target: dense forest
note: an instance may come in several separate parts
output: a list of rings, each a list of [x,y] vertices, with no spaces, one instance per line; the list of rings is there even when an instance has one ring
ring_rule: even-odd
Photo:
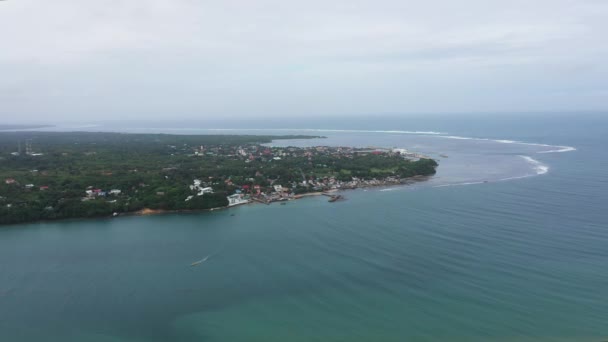
[[[363,179],[394,177],[404,177],[435,174],[436,161],[429,159],[411,161],[390,153],[362,153],[354,149],[300,148],[278,148],[261,145],[277,139],[294,139],[317,138],[308,136],[167,135],[161,134],[77,133],[19,132],[15,133],[0,133],[0,224],[63,218],[107,216],[117,213],[132,212],[145,208],[169,210],[206,209],[227,206],[226,196],[242,190],[247,191],[257,185],[264,191],[279,183],[297,193],[313,191],[303,180],[332,178],[347,182],[356,177]],[[213,187],[213,192],[198,196],[191,186],[195,179],[201,180],[203,186]]]

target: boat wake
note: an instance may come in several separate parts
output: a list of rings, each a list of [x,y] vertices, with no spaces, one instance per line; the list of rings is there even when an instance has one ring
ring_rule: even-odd
[[[194,262],[190,264],[191,267],[198,266],[207,261],[211,255],[209,255],[204,258],[200,260]]]
[[[461,183],[445,184],[433,186],[435,188],[447,187],[458,186],[475,185],[487,183],[488,182],[482,181],[478,181],[474,182],[465,182]]]

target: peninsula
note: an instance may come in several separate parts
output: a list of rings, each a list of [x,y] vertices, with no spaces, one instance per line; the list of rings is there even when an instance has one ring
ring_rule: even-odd
[[[402,184],[415,177],[433,175],[437,166],[435,160],[401,149],[334,147],[323,146],[307,147],[270,147],[265,145],[275,140],[321,138],[316,136],[193,135],[135,134],[74,132],[70,133],[30,132],[0,133],[0,224],[72,218],[115,216],[125,213],[213,209],[249,203],[253,201],[265,203],[294,199],[309,194],[327,191],[372,186]]]

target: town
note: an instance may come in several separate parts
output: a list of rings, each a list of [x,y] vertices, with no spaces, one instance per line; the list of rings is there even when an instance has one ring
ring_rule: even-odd
[[[255,202],[267,204],[279,201],[287,201],[314,194],[330,194],[339,190],[403,184],[418,178],[433,175],[437,166],[435,161],[423,155],[400,148],[362,148],[321,146],[309,147],[272,147],[267,144],[273,140],[293,137],[236,136],[182,136],[121,134],[108,139],[107,133],[76,133],[59,138],[50,134],[28,133],[25,137],[0,135],[2,165],[0,169],[4,182],[0,187],[0,223],[5,223],[78,217],[114,216],[145,210],[162,211],[196,210],[228,207]],[[19,138],[26,139],[27,152],[23,154],[10,149]],[[307,139],[317,137],[297,137]]]

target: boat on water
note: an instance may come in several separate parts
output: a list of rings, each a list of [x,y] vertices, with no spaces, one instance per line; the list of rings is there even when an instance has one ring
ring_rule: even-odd
[[[338,200],[343,198],[342,195],[334,195],[333,197],[332,195],[328,201],[329,202],[334,202]]]
[[[444,158],[448,158],[448,155],[444,154],[440,154],[440,157]]]

